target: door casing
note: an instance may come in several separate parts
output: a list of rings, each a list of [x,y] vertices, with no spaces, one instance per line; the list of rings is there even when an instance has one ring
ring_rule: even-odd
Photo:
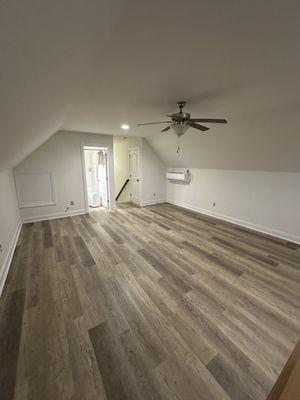
[[[107,180],[108,202],[108,209],[112,208],[111,196],[110,167],[110,160],[113,156],[112,153],[112,149],[110,145],[104,144],[104,145],[92,143],[82,143],[81,146],[81,153],[82,173],[83,177],[84,195],[86,213],[89,213],[88,196],[87,184],[86,177],[86,171],[84,153],[85,148],[89,148],[97,150],[98,149],[105,149],[107,152]]]

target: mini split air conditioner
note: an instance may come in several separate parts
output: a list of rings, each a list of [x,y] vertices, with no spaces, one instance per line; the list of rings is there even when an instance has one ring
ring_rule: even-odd
[[[166,176],[169,181],[175,183],[183,183],[187,184],[190,183],[191,177],[189,170],[188,170],[184,172],[171,172],[173,171],[167,172]]]

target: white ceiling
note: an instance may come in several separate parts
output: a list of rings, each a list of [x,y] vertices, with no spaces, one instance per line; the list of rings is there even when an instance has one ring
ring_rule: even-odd
[[[124,135],[119,126],[125,121],[131,125],[130,135],[145,136],[167,165],[206,168],[250,169],[300,171],[300,136],[299,132],[300,78],[299,20],[300,2],[287,0],[251,1],[235,0],[198,1],[84,0],[21,1],[11,0],[0,3],[0,44],[1,48],[0,105],[0,168],[13,167],[59,129]],[[176,100],[188,100],[187,110],[195,117],[226,117],[229,123],[225,126],[212,126],[206,135],[190,129],[182,139],[182,153],[176,156],[176,137],[172,133],[160,134],[158,126],[136,128],[136,123],[163,120],[165,114],[176,111]]]

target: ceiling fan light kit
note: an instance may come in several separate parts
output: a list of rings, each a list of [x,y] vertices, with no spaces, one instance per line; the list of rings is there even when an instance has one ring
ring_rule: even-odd
[[[223,123],[221,124],[227,123],[227,119],[203,118],[197,118],[195,119],[191,118],[191,114],[183,111],[184,106],[185,108],[186,102],[184,101],[180,101],[176,103],[179,108],[179,112],[170,115],[166,115],[172,120],[166,121],[143,123],[136,125],[138,126],[147,125],[162,124],[166,124],[164,123],[170,124],[160,131],[164,133],[169,131],[171,127],[178,138],[178,144],[177,153],[179,153],[180,148],[179,143],[180,137],[184,135],[185,133],[190,127],[204,132],[208,130],[209,128],[199,123],[199,122],[204,123]]]
[[[188,125],[181,123],[177,124],[173,124],[172,127],[172,128],[177,136],[180,137],[186,132],[189,127]]]

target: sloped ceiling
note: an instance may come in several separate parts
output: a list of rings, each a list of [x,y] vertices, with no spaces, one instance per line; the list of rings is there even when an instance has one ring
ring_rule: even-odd
[[[99,1],[73,0],[5,0],[0,2],[0,50],[1,54],[0,85],[0,169],[11,167],[17,164],[62,127],[69,111],[76,104],[85,88],[100,72],[95,70],[95,65],[112,30],[118,14],[121,10],[121,3],[117,1],[103,0]]]
[[[121,122],[128,122],[131,127],[129,135],[145,137],[168,166],[183,166],[203,168],[250,169],[300,171],[300,152],[299,115],[300,95],[299,2],[287,0],[253,1],[220,0],[192,1],[83,0],[21,1],[1,1],[0,14],[1,75],[0,80],[0,169],[14,166],[59,129],[125,135],[120,129]],[[158,126],[136,128],[136,123],[165,119],[165,114],[176,111],[176,100],[188,100],[187,110],[197,117],[225,117],[229,123],[225,126],[214,126],[205,134],[190,129],[182,139],[180,155],[176,154],[176,137],[172,132],[161,134]]]

